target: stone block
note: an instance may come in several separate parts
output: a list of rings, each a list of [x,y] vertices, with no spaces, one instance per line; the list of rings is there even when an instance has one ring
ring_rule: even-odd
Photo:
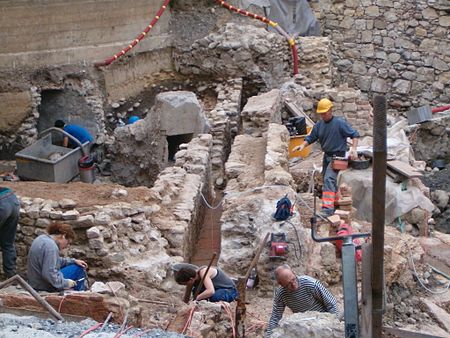
[[[76,220],[78,218],[79,214],[80,213],[76,210],[70,210],[63,213],[62,214],[62,220]]]
[[[86,235],[88,239],[98,238],[101,237],[101,232],[99,228],[97,227],[93,227],[86,230]]]
[[[76,202],[70,199],[61,199],[63,200],[59,201],[59,204],[62,209],[72,209],[76,207]]]
[[[35,225],[40,228],[46,228],[52,223],[50,219],[44,218],[39,218],[38,220],[37,218]]]
[[[82,215],[84,216],[79,216],[74,225],[77,228],[88,228],[94,226],[94,216],[92,215]]]

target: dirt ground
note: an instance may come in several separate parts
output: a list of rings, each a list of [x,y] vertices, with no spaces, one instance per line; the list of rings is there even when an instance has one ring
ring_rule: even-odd
[[[79,182],[64,184],[40,182],[22,181],[18,182],[1,182],[2,186],[11,188],[17,195],[26,197],[48,199],[58,201],[64,199],[70,199],[76,202],[78,207],[88,207],[94,205],[106,205],[115,202],[144,202],[148,200],[150,189],[145,187],[128,188],[115,184],[90,184]],[[113,197],[112,192],[116,189],[126,189],[129,195],[120,197]]]

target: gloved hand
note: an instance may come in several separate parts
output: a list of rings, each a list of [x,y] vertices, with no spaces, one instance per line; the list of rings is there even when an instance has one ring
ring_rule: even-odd
[[[302,151],[304,149],[304,145],[303,144],[301,145],[293,148],[294,153],[296,151]]]
[[[67,281],[68,287],[66,288],[70,289],[75,287],[77,283],[76,282],[76,281],[69,279],[67,279]]]

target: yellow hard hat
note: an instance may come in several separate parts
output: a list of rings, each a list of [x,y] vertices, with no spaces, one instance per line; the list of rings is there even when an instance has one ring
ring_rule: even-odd
[[[317,111],[316,112],[320,114],[328,112],[333,106],[333,104],[329,99],[325,98],[320,100],[317,107]]]

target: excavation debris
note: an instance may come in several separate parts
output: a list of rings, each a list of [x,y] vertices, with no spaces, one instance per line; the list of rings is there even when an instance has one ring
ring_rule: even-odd
[[[78,322],[57,322],[50,319],[42,319],[32,316],[20,316],[4,313],[0,313],[0,336],[3,338],[42,338],[65,337],[77,337],[85,331],[97,324],[94,320],[88,319]],[[120,330],[122,325],[108,324],[100,334],[100,328],[85,336],[87,338],[113,338]],[[180,338],[186,336],[176,333],[163,331],[159,329],[153,329],[139,336],[143,338]],[[120,337],[126,338],[130,338],[138,334],[143,333],[144,329],[138,329],[132,328]]]

